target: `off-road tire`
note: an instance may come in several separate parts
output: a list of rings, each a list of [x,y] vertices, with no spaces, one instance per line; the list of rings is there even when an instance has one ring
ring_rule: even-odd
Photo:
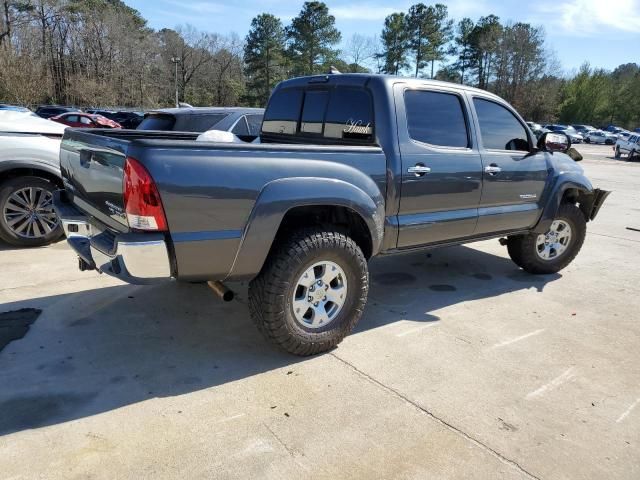
[[[537,255],[536,248],[537,233],[507,237],[507,247],[509,255],[516,264],[528,273],[537,274],[547,274],[556,273],[566,267],[578,254],[583,244],[586,233],[586,220],[584,214],[576,205],[568,203],[562,203],[555,220],[562,220],[568,223],[571,228],[572,235],[568,247],[559,257],[549,260],[544,260]]]
[[[14,192],[27,187],[34,187],[43,189],[52,193],[58,188],[54,183],[40,177],[32,176],[22,176],[6,180],[0,184],[0,239],[11,245],[21,247],[37,247],[47,245],[57,240],[62,236],[63,232],[61,224],[58,224],[57,228],[48,233],[36,238],[25,238],[18,235],[7,225],[4,213],[4,207],[9,198]]]
[[[631,150],[628,155],[628,161],[633,161],[635,156],[637,155],[636,151],[635,150]]]
[[[367,300],[369,276],[366,260],[359,246],[349,237],[339,231],[326,231],[318,228],[301,230],[293,235],[272,251],[259,275],[249,284],[249,307],[251,318],[268,341],[285,351],[300,356],[307,356],[330,350],[340,343],[352,330],[360,319]],[[293,291],[300,276],[307,269],[315,263],[323,260],[334,262],[342,268],[348,280],[347,298],[338,314],[326,327],[319,329],[307,329],[294,318],[292,305]]]

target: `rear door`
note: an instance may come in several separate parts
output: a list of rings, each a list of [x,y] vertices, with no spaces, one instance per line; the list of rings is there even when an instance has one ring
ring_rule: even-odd
[[[459,90],[443,87],[408,88],[405,84],[398,84],[394,88],[402,169],[401,199],[398,218],[399,222],[398,248],[402,248],[463,238],[473,234],[476,225],[481,191],[482,167],[480,156],[475,144],[474,134],[471,125],[467,101]]]
[[[496,233],[502,231],[524,229],[534,225],[541,213],[541,199],[548,175],[547,171],[546,152],[533,152],[533,140],[523,121],[519,117],[509,106],[495,100],[472,95],[472,102],[479,131],[479,141],[483,167],[483,183],[476,234]]]

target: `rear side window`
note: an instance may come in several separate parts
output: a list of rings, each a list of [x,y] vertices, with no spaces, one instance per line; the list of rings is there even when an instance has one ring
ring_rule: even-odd
[[[343,88],[333,91],[328,107],[326,116],[324,134],[326,138],[336,139],[359,140],[368,143],[374,141],[374,124],[372,100],[370,95],[367,91],[360,89]]]
[[[175,118],[171,115],[164,115],[150,114],[152,115],[147,115],[137,128],[139,130],[150,130],[171,131],[175,123]]]
[[[474,98],[474,104],[478,118],[483,144],[486,149],[508,150],[529,151],[529,144],[527,134],[525,129],[512,112],[503,106],[491,101],[478,98]]]
[[[175,131],[201,133],[214,128],[219,122],[227,116],[227,114],[217,113],[219,114],[178,114],[176,117],[175,124],[172,129]]]
[[[255,114],[251,115],[247,115],[246,118],[249,130],[249,135],[259,136],[260,129],[262,124],[263,116],[264,115]]]
[[[405,104],[409,134],[412,139],[432,145],[450,147],[465,148],[469,146],[469,141],[466,120],[460,97],[454,94],[430,91],[412,90],[405,92]]]
[[[238,136],[242,135],[244,136],[249,135],[248,126],[247,127],[246,117],[242,116],[236,123],[231,131],[234,134]]]
[[[301,111],[303,92],[301,89],[286,89],[277,91],[269,101],[269,105],[265,113],[264,120],[262,126],[262,131],[266,133],[270,133],[294,135],[297,133],[297,126]]]

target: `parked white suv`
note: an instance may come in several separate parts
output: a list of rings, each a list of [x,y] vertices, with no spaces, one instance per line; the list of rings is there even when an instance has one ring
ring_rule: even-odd
[[[0,240],[15,246],[40,246],[56,241],[64,232],[52,206],[53,192],[62,186],[59,162],[60,142],[66,126],[58,123],[43,119],[30,112],[2,110],[0,114]]]
[[[640,133],[633,133],[626,138],[626,139],[622,137],[618,139],[614,147],[615,158],[617,159],[621,157],[625,153],[627,155],[629,160],[632,160],[635,155],[640,154]]]

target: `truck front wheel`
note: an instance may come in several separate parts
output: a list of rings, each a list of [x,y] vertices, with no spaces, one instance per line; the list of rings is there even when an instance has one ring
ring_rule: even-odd
[[[251,317],[267,340],[289,353],[304,356],[312,355],[332,349],[350,333],[361,317],[367,299],[368,287],[368,270],[366,260],[360,248],[352,239],[340,232],[312,229],[299,232],[272,252],[259,275],[249,285],[249,306]]]
[[[545,274],[556,273],[568,265],[576,256],[582,247],[586,233],[586,221],[584,215],[576,205],[564,202],[560,207],[557,215],[551,225],[549,230],[543,234],[532,233],[528,234],[508,237],[507,242],[508,253],[513,261],[525,271],[535,274]]]

